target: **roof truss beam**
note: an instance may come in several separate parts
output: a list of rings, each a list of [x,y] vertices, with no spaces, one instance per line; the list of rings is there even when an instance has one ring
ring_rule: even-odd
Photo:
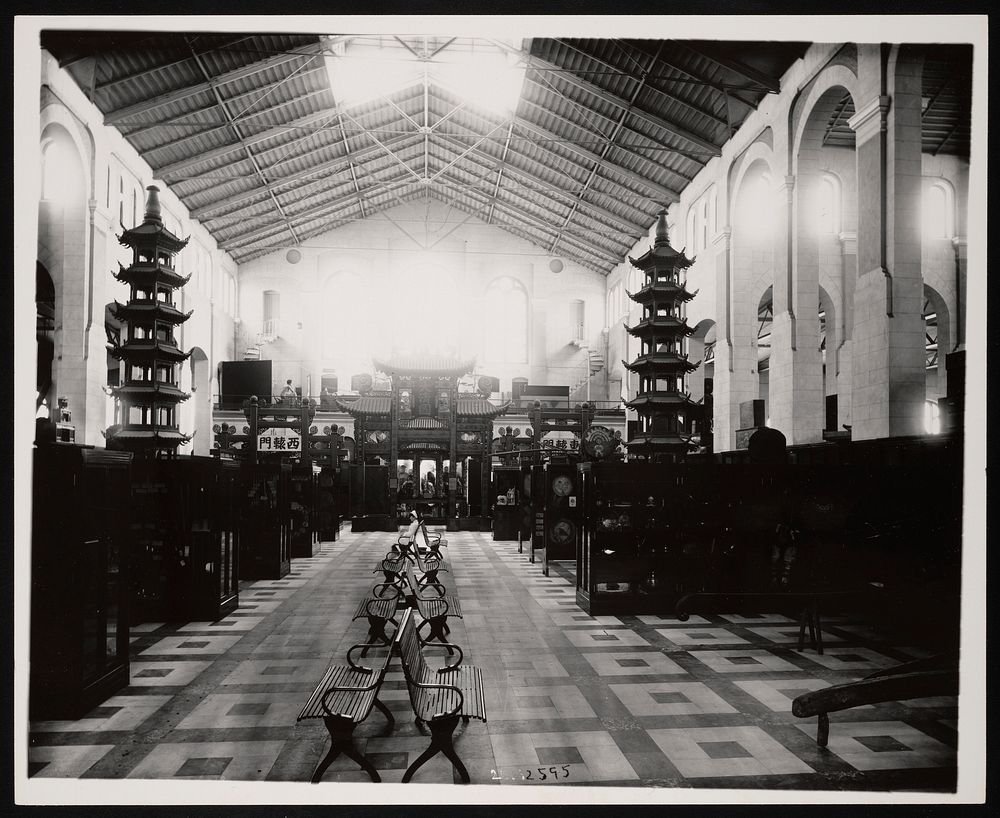
[[[212,90],[212,88],[245,79],[268,70],[307,58],[315,59],[322,54],[323,47],[320,42],[297,48],[292,52],[253,62],[220,75],[210,80],[176,89],[146,100],[108,112],[104,118],[104,125],[118,125],[131,118]]]
[[[280,165],[275,165],[268,168],[270,180],[267,187],[275,191],[322,174],[332,175],[347,170],[352,163],[358,167],[381,156],[382,150],[376,146],[371,146],[286,176],[274,176],[272,170]],[[209,214],[237,206],[263,195],[266,191],[261,186],[247,191],[210,202],[191,211],[191,218],[211,221]],[[414,136],[401,136],[385,142],[387,146],[397,150],[404,149],[414,142]],[[295,158],[301,160],[307,158],[308,153]],[[312,152],[317,153],[326,148]]]
[[[599,164],[603,168],[614,175],[627,180],[638,187],[655,193],[662,200],[668,202],[680,201],[678,193],[635,172],[620,166],[587,149],[575,144],[520,116],[515,116],[515,123],[520,129],[534,135],[543,140],[554,140],[562,143],[566,149],[574,153],[588,162]]]
[[[593,213],[590,217],[617,225],[625,235],[636,238],[640,237],[645,231],[638,225],[592,202],[585,201],[581,204]],[[554,195],[568,199],[567,207],[576,195],[574,191],[565,189],[545,182],[535,177],[509,160],[506,165],[506,170],[508,175],[522,179],[528,186],[547,191]],[[478,148],[475,153],[492,164],[498,162],[496,158]],[[512,148],[508,151],[511,158],[527,158]],[[447,145],[450,139],[440,135],[438,139]],[[473,161],[468,156],[467,161]]]
[[[649,124],[662,129],[676,137],[680,138],[699,148],[709,156],[721,156],[721,149],[714,142],[679,125],[664,119],[656,114],[630,105],[628,101],[584,79],[562,67],[541,58],[527,54],[523,54],[529,66],[536,70],[549,70],[556,71],[561,79],[617,108],[627,110],[630,115]],[[509,46],[504,47],[510,50]]]
[[[216,84],[212,83],[212,79],[201,57],[189,43],[190,49],[194,60],[199,70],[211,85],[212,93],[222,114],[229,122],[229,126],[244,150],[262,184],[266,187],[268,183],[266,176],[251,148],[245,144],[243,134],[239,126],[231,114]],[[269,197],[275,209],[284,221],[286,228],[295,242],[299,244],[299,239],[281,205],[272,191],[268,190]]]
[[[700,115],[710,119],[721,125],[728,125],[727,121],[717,114],[672,93],[657,87],[649,81],[655,78],[647,72],[645,75],[647,87],[655,93]],[[634,73],[621,66],[617,66],[602,59],[590,53],[567,41],[556,38],[554,42],[583,56],[617,73],[639,79]]]
[[[705,59],[724,69],[734,72],[746,80],[760,87],[770,93],[776,93],[780,91],[780,80],[755,69],[735,59],[716,55],[710,55],[699,49],[694,48],[688,43],[677,41],[671,41],[687,51]]]

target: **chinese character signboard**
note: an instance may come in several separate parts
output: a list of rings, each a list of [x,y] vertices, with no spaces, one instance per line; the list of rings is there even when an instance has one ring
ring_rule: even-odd
[[[281,453],[301,453],[301,437],[295,430],[287,428],[270,428],[258,435],[257,448],[260,453],[274,452]]]

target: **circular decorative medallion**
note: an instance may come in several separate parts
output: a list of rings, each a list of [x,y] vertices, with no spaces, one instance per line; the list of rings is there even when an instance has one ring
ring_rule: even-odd
[[[609,455],[614,449],[613,437],[610,430],[602,426],[594,425],[589,428],[583,442],[583,446],[586,453],[594,459],[599,460],[603,459]]]
[[[552,491],[557,496],[562,497],[570,495],[573,491],[574,487],[572,479],[568,476],[564,475],[559,475],[552,480]]]
[[[549,534],[552,543],[560,545],[567,544],[575,541],[576,533],[576,527],[573,522],[567,519],[559,519],[550,527]]]

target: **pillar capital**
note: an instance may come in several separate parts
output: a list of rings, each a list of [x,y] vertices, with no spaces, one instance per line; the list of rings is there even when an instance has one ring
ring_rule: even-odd
[[[857,253],[857,246],[858,236],[856,231],[842,231],[837,235],[841,244],[843,254],[853,255]]]
[[[713,245],[717,246],[720,249],[727,249],[731,246],[732,228],[730,227],[724,227],[717,232],[711,239]]]
[[[890,107],[891,99],[888,95],[881,95],[874,98],[870,102],[858,109],[854,116],[847,121],[849,126],[855,133],[857,143],[865,142],[873,136],[886,130],[887,122],[887,115]]]

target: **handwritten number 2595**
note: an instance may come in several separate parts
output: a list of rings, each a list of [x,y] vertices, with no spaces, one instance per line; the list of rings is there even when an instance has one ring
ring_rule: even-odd
[[[562,772],[561,776],[556,766],[552,766],[546,769],[541,767],[534,768],[537,774],[533,775],[533,769],[527,769],[525,779],[528,780],[546,780],[550,775],[554,780],[560,777],[569,777],[569,765],[561,765]]]

